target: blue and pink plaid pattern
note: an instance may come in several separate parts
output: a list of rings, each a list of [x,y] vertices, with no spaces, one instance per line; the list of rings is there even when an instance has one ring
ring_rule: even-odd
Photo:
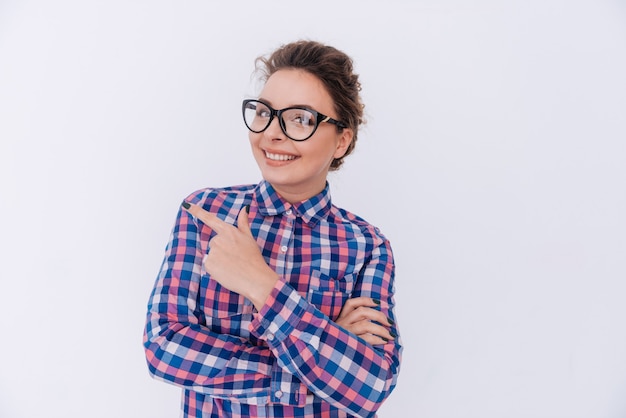
[[[332,205],[328,185],[322,193],[304,202],[293,205],[282,200],[269,183],[263,181],[257,185],[199,190],[185,200],[199,205],[234,225],[239,211],[246,205],[250,205],[249,217],[252,231],[267,262],[280,277],[264,307],[258,313],[249,300],[220,286],[203,270],[202,261],[213,233],[211,229],[183,210],[179,211],[165,254],[164,260],[149,301],[144,343],[150,372],[154,377],[183,387],[183,417],[371,417],[396,385],[402,349],[399,337],[381,346],[373,346],[334,323],[348,298],[364,296],[381,300],[380,308],[394,323],[391,331],[398,335],[394,312],[394,263],[389,243],[378,230],[359,217]]]

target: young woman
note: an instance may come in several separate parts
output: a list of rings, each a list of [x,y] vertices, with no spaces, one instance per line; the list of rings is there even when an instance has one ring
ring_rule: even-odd
[[[311,41],[300,41],[282,46],[268,57],[257,59],[264,71],[265,84],[258,99],[244,100],[242,110],[252,151],[264,179],[258,184],[223,188],[207,188],[190,194],[181,205],[149,303],[144,339],[148,367],[152,376],[183,387],[183,417],[372,417],[396,385],[402,350],[394,315],[394,263],[389,242],[372,224],[332,204],[327,179],[328,171],[337,169],[355,146],[363,109],[359,93],[360,85],[349,57],[335,48]]]

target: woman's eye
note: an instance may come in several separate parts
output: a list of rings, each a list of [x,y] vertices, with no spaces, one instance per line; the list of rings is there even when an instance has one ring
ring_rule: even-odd
[[[256,115],[259,117],[265,118],[269,118],[270,117],[270,113],[268,109],[257,109]]]
[[[306,114],[302,113],[304,114],[298,114],[294,115],[291,119],[292,123],[301,125],[306,126],[310,126],[313,124],[313,120],[311,116],[311,115]]]

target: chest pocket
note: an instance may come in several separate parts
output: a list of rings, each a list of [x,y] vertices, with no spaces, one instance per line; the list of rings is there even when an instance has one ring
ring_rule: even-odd
[[[354,287],[354,282],[356,278],[356,274],[349,274],[339,279],[332,278],[316,270],[311,270],[309,278],[309,284],[307,296],[307,300],[319,309],[332,320],[337,319],[345,302],[350,298]]]

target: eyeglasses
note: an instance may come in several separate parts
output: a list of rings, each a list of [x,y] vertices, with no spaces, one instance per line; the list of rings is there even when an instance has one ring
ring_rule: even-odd
[[[331,118],[314,110],[303,107],[288,107],[277,111],[267,104],[259,100],[248,99],[243,101],[242,108],[244,122],[249,130],[255,133],[259,133],[264,131],[268,128],[275,116],[278,117],[280,127],[285,135],[292,140],[297,141],[303,141],[308,139],[314,134],[320,123],[325,122],[334,124],[340,128],[344,128],[348,127],[344,123]]]

